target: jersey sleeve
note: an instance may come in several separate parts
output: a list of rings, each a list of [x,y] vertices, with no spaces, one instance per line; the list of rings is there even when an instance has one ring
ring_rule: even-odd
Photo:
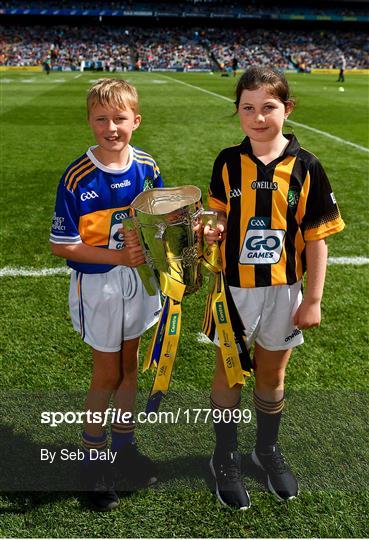
[[[64,183],[64,178],[62,178],[58,187],[54,214],[53,217],[50,238],[50,242],[58,244],[76,244],[82,242],[78,229],[79,219],[79,215],[77,205],[77,200],[75,194],[66,187]]]
[[[301,223],[301,227],[305,241],[310,241],[319,240],[341,231],[345,225],[343,221],[333,192],[327,176],[322,166],[316,158],[309,167],[309,179],[310,183],[307,197],[305,213]]]
[[[211,179],[208,192],[208,206],[213,209],[221,211],[226,212],[227,203],[227,199],[223,177],[223,170],[225,166],[225,161],[223,155],[219,154],[214,163]]]

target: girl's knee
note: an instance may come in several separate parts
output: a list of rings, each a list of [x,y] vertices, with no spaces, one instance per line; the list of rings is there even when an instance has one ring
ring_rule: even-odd
[[[283,387],[284,383],[285,375],[285,369],[277,368],[271,368],[267,370],[262,370],[258,369],[256,373],[256,384],[258,387],[262,387],[270,389],[277,389]]]

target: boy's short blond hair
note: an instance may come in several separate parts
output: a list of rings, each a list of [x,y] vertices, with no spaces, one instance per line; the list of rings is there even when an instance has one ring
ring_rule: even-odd
[[[139,114],[139,103],[138,94],[136,88],[123,80],[111,78],[106,78],[100,79],[89,89],[87,96],[87,114],[89,115],[90,111],[95,105],[99,104],[105,107],[116,107],[123,110],[131,108],[135,114]]]

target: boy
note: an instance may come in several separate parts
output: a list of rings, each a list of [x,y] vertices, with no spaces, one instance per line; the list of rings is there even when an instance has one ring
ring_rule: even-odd
[[[115,391],[114,406],[125,415],[112,420],[112,452],[117,452],[115,463],[121,473],[138,485],[148,485],[156,481],[154,466],[150,459],[140,454],[135,441],[133,415],[137,385],[137,367],[139,339],[143,332],[157,321],[160,308],[160,295],[148,296],[135,268],[146,261],[135,231],[124,232],[121,223],[129,214],[130,203],[144,189],[163,186],[159,169],[150,155],[131,146],[130,142],[133,132],[140,126],[137,90],[124,81],[116,79],[100,79],[89,91],[87,97],[88,121],[97,143],[68,167],[62,177],[58,189],[50,241],[53,254],[65,258],[72,271],[69,298],[70,313],[73,325],[84,341],[92,347],[93,365],[92,379],[86,402],[86,410],[101,413],[103,418],[111,396]],[[118,498],[102,460],[90,460],[90,456],[107,449],[107,436],[101,424],[86,422],[83,435],[83,447],[85,454],[85,473],[90,499],[98,510],[109,510],[118,506]]]

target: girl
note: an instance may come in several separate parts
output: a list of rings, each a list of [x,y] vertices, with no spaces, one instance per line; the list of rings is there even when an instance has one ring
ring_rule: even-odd
[[[327,259],[326,237],[343,229],[344,225],[327,177],[318,159],[300,146],[295,136],[282,134],[283,125],[294,107],[285,76],[267,67],[252,67],[243,74],[237,85],[235,103],[241,126],[246,137],[240,145],[224,149],[215,160],[209,191],[209,207],[218,213],[218,228],[205,227],[204,233],[209,244],[220,240],[224,274],[233,298],[245,326],[248,346],[255,341],[254,358],[255,382],[254,399],[257,424],[256,444],[252,456],[252,462],[266,474],[268,489],[280,500],[285,501],[298,495],[298,482],[288,465],[278,446],[278,435],[284,401],[284,385],[285,371],[293,348],[303,343],[302,329],[319,326],[321,318],[320,306],[323,292]],[[250,507],[250,498],[241,480],[241,457],[237,450],[237,422],[214,422],[216,444],[210,466],[216,481],[217,498],[225,505],[239,509]],[[229,413],[223,415],[225,421],[240,404],[241,385],[228,388],[222,357],[218,346],[211,398],[212,408]],[[220,345],[213,323],[207,332],[215,344]],[[306,291],[302,299],[301,280],[306,269],[307,273]]]

